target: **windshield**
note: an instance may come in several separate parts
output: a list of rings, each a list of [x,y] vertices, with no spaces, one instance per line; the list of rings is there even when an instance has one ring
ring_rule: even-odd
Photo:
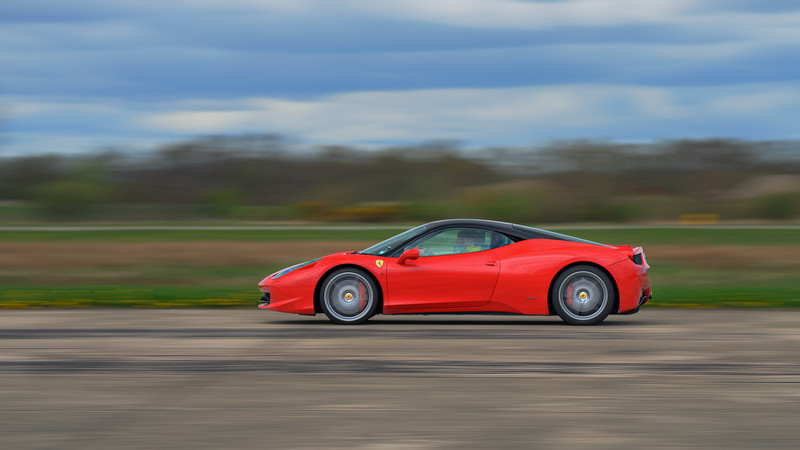
[[[393,250],[407,241],[412,239],[423,232],[428,228],[427,225],[420,225],[420,226],[413,228],[370,247],[358,253],[364,254],[380,256],[388,254]]]

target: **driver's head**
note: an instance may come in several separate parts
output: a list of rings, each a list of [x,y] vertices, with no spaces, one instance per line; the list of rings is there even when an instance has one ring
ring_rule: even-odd
[[[464,248],[468,251],[477,251],[482,249],[481,245],[480,245],[483,241],[483,234],[476,230],[460,230],[457,236],[456,245]]]

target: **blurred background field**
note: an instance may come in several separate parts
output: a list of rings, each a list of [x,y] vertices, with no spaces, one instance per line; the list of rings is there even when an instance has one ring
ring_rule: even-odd
[[[406,148],[367,149],[324,147],[300,151],[274,135],[206,138],[169,145],[144,156],[112,151],[83,155],[6,157],[0,163],[0,308],[82,307],[89,306],[136,307],[254,306],[259,295],[255,286],[262,277],[285,266],[337,251],[359,250],[417,223],[452,217],[484,218],[529,224],[604,243],[643,245],[650,263],[655,296],[651,307],[799,307],[800,295],[800,143],[711,140],[626,144],[583,141],[556,143],[545,147],[464,149],[448,143],[435,143]]]
[[[72,231],[6,231],[0,249],[4,257],[0,263],[0,308],[83,307],[213,307],[254,306],[259,295],[256,285],[261,278],[283,267],[329,253],[362,249],[403,229],[392,229],[289,229],[180,231],[176,230]],[[796,280],[800,269],[800,233],[797,229],[657,228],[576,229],[572,227],[550,227],[554,230],[608,243],[643,245],[652,268],[651,275],[655,296],[650,307],[800,307],[800,286]]]
[[[144,154],[118,151],[65,156],[43,155],[0,158],[0,223],[19,224],[52,221],[174,222],[179,221],[306,221],[390,223],[426,221],[449,217],[478,217],[529,223],[567,223],[586,222],[633,223],[691,221],[791,221],[800,217],[800,141],[771,142],[724,140],[669,141],[640,144],[625,144],[594,141],[561,142],[537,147],[463,149],[452,143],[434,143],[410,147],[366,148],[332,147],[300,148],[275,136],[210,137],[172,144]]]

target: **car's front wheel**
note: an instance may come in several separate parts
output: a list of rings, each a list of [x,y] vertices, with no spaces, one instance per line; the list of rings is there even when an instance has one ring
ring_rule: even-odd
[[[331,321],[340,324],[359,324],[364,322],[374,315],[378,304],[379,288],[367,273],[362,270],[353,268],[343,268],[333,272],[324,279],[320,289],[320,305],[322,310]]]
[[[587,265],[577,265],[560,274],[553,285],[551,296],[555,312],[567,323],[577,325],[592,325],[602,322],[610,313],[614,303],[614,293],[612,282],[607,275],[596,267]]]

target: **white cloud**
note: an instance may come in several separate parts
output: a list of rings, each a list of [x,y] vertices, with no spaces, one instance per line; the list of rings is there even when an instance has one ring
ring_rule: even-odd
[[[740,42],[749,42],[753,44],[769,44],[784,43],[797,44],[800,40],[800,12],[776,12],[768,13],[746,12],[730,12],[722,10],[704,12],[703,14],[684,15],[674,24],[707,33],[713,33],[723,37],[737,37]]]
[[[399,0],[388,2],[368,0],[345,0],[346,4],[355,10],[388,18],[412,20],[464,27],[532,29],[551,28],[562,26],[609,26],[633,23],[661,23],[671,21],[691,11],[700,2],[684,0],[663,1],[621,0],[574,0],[554,2],[530,2],[510,0]]]
[[[111,146],[140,147],[170,140],[210,134],[275,133],[293,136],[312,144],[334,144],[355,145],[372,142],[415,142],[440,139],[458,140],[469,145],[523,145],[561,139],[590,138],[645,139],[707,137],[730,137],[748,139],[783,139],[800,138],[794,119],[800,114],[800,87],[787,83],[710,87],[663,87],[596,85],[568,85],[495,89],[437,89],[394,92],[357,92],[324,96],[304,101],[275,98],[199,99],[177,102],[126,102],[98,99],[93,102],[83,102],[67,99],[61,102],[14,98],[7,124],[13,127],[16,120],[44,124],[37,130],[4,133],[3,154],[54,152],[81,152]]]
[[[144,43],[156,43],[158,36],[152,31],[148,30],[145,25],[133,22],[118,20],[108,20],[86,24],[64,23],[40,23],[4,24],[0,31],[0,41],[7,44],[13,42],[13,46],[0,44],[0,48],[5,47],[5,52],[12,52],[25,53],[32,51],[51,50],[56,46],[63,48],[70,48],[83,51],[92,49],[136,45],[140,45]]]
[[[8,110],[8,116],[15,118],[55,113],[68,114],[72,115],[77,114],[124,114],[127,110],[102,103],[89,103],[69,101],[60,102],[52,100],[45,101],[41,100],[18,100],[10,103]]]
[[[139,136],[101,135],[85,135],[77,136],[65,133],[3,133],[4,142],[0,149],[0,156],[7,157],[25,156],[35,154],[86,154],[100,150],[115,149],[122,149],[128,151],[145,151],[150,150],[164,143],[163,138],[151,138]]]
[[[303,12],[308,11],[312,9],[316,6],[314,0],[180,0],[172,3],[180,4],[182,8],[187,9],[201,8],[206,9],[215,9],[229,11],[232,9],[244,9],[258,11],[270,11]],[[164,3],[160,1],[152,1],[156,8]]]
[[[797,43],[800,38],[800,13],[783,11],[775,12],[736,12],[726,8],[725,2],[709,2],[701,0],[575,0],[536,2],[513,0],[411,0],[378,1],[370,0],[341,0],[341,4],[345,5],[353,12],[388,20],[403,20],[430,23],[449,26],[491,29],[537,30],[564,27],[612,27],[626,25],[638,25],[661,24],[675,27],[697,33],[731,41],[747,40],[752,41]]]
[[[239,0],[118,1],[78,0],[37,9],[18,2],[16,15],[0,28],[0,109],[4,142],[16,132],[71,135],[76,146],[82,135],[124,139],[128,136],[179,138],[208,133],[276,132],[324,143],[353,143],[364,141],[447,139],[503,144],[578,137],[676,136],[691,133],[749,138],[800,137],[792,119],[800,115],[800,86],[790,81],[798,66],[793,57],[800,43],[800,11],[763,9],[755,0],[748,9],[719,0],[574,0],[533,2],[517,0]],[[542,33],[499,33],[495,30],[546,30]],[[375,91],[341,93],[369,86]],[[378,28],[391,21],[390,34]]]
[[[219,133],[249,127],[249,123],[254,119],[254,114],[243,111],[183,111],[174,113],[159,114],[142,119],[142,123],[158,130],[183,133]]]
[[[135,122],[151,131],[196,134],[254,132],[275,132],[292,134],[315,142],[332,143],[353,143],[369,141],[394,141],[436,139],[455,139],[467,141],[524,143],[531,140],[620,134],[620,130],[637,131],[644,128],[669,134],[672,127],[679,136],[681,124],[694,126],[711,117],[707,134],[721,136],[733,135],[748,138],[746,129],[719,127],[727,118],[733,120],[752,119],[754,127],[769,120],[765,114],[780,112],[796,107],[800,89],[773,85],[739,86],[720,88],[677,88],[594,85],[564,85],[560,86],[495,89],[451,89],[392,92],[361,92],[324,96],[312,101],[295,101],[265,98],[240,99],[236,107],[228,100],[215,109],[207,101],[203,109],[181,109],[145,115]],[[788,123],[784,127],[790,134],[794,128]]]
[[[732,95],[713,100],[709,104],[710,109],[716,110],[720,114],[757,114],[768,113],[788,107],[797,106],[800,102],[800,92],[796,91],[782,92],[752,92]]]
[[[296,134],[313,140],[346,142],[351,141],[388,140],[477,136],[491,129],[510,131],[522,124],[560,126],[593,123],[598,120],[582,110],[580,92],[567,88],[518,88],[514,89],[455,89],[390,92],[362,92],[332,95],[305,102],[276,99],[243,99],[238,109],[190,111],[184,110],[152,115],[140,120],[144,126],[164,131],[186,133],[241,132],[267,129]]]

